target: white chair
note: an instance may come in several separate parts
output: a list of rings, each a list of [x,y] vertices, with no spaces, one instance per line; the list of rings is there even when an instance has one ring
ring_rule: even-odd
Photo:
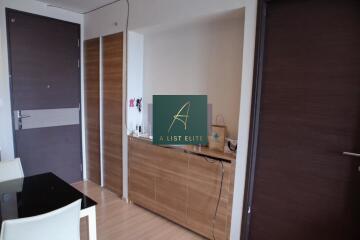
[[[80,215],[81,199],[64,207],[51,212],[33,217],[11,220],[5,220],[2,225],[0,237],[0,240],[80,240]]]
[[[11,180],[24,177],[24,175],[21,163],[20,158],[16,158],[15,160],[1,161],[0,162],[0,182]]]

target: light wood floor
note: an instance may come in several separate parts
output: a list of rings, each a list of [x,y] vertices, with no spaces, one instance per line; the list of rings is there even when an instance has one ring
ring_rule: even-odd
[[[97,208],[97,222],[98,240],[181,240],[188,240],[205,239],[200,236],[144,209],[132,204],[128,204],[109,191],[100,187],[94,183],[86,181],[74,184],[73,186],[87,195],[98,203]],[[86,218],[81,220],[81,240],[86,240],[88,239]]]

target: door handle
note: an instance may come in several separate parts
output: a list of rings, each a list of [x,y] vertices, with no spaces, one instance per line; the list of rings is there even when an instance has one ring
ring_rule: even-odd
[[[23,115],[21,112],[21,110],[18,110],[17,114],[17,118],[20,119],[28,118],[32,116],[29,115]]]
[[[29,115],[23,115],[21,110],[18,110],[17,113],[17,130],[22,130],[23,126],[23,122],[22,119],[32,117]]]
[[[359,153],[347,152],[343,152],[343,155],[355,157],[359,157],[360,159],[360,154]]]

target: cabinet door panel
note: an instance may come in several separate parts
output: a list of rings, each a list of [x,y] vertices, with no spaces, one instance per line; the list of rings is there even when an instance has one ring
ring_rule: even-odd
[[[131,199],[135,194],[137,195],[141,195],[149,199],[151,199],[155,200],[155,177],[142,171],[135,168],[130,168],[129,175],[129,188],[132,189],[136,189],[136,193],[135,191],[129,191],[130,197]]]
[[[160,177],[156,177],[156,199],[162,208],[163,213],[167,216],[174,220],[182,222],[186,222],[186,211],[187,189],[186,185],[180,183],[174,179]]]
[[[122,196],[122,101],[122,87],[123,65],[123,32],[103,37],[103,127],[104,167],[103,171],[104,175],[104,187],[107,188],[115,193],[119,196]]]
[[[190,157],[189,164],[188,205],[188,224],[204,235],[212,238],[212,226],[217,203],[219,197],[222,171],[222,166],[220,162],[193,155]],[[215,235],[216,239],[225,239],[227,226],[227,216],[229,213],[228,208],[230,207],[229,202],[230,163],[223,163],[224,169],[224,175],[221,198],[220,199],[219,206],[215,223]]]
[[[86,102],[85,107],[86,111],[86,127],[87,135],[86,133],[87,145],[87,171],[88,179],[99,185],[101,184],[100,175],[100,115],[99,111],[100,93],[99,71],[100,51],[100,41],[98,37],[94,39],[86,40],[84,49],[85,55],[85,96]]]

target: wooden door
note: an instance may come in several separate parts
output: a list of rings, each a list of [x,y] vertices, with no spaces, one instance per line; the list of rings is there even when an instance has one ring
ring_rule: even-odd
[[[48,172],[52,172],[68,182],[74,182],[82,180],[82,163],[80,103],[80,25],[6,8],[7,30],[10,74],[12,109],[14,124],[15,156],[21,158],[25,176],[33,175]]]
[[[250,205],[245,207],[245,224],[243,230],[243,239],[262,240],[317,240],[360,239],[360,161],[359,157],[343,155],[344,151],[360,153],[360,2],[352,0],[340,1],[316,0],[275,1],[260,1],[260,20],[257,51],[258,55],[258,74],[256,78],[254,96],[254,110],[252,130],[252,143],[250,153],[250,169],[255,169],[250,174],[248,180],[248,198]]]
[[[99,80],[100,58],[100,41],[98,37],[94,39],[86,40],[84,45],[85,59],[85,88],[86,108],[87,152],[87,175],[88,179],[101,186],[100,149],[100,112],[99,108],[100,104],[100,84]]]
[[[104,187],[108,188],[121,197],[122,195],[122,103],[123,103],[122,99],[123,59],[123,32],[103,37],[103,129],[104,140],[103,145],[103,149],[104,159],[103,168]]]

